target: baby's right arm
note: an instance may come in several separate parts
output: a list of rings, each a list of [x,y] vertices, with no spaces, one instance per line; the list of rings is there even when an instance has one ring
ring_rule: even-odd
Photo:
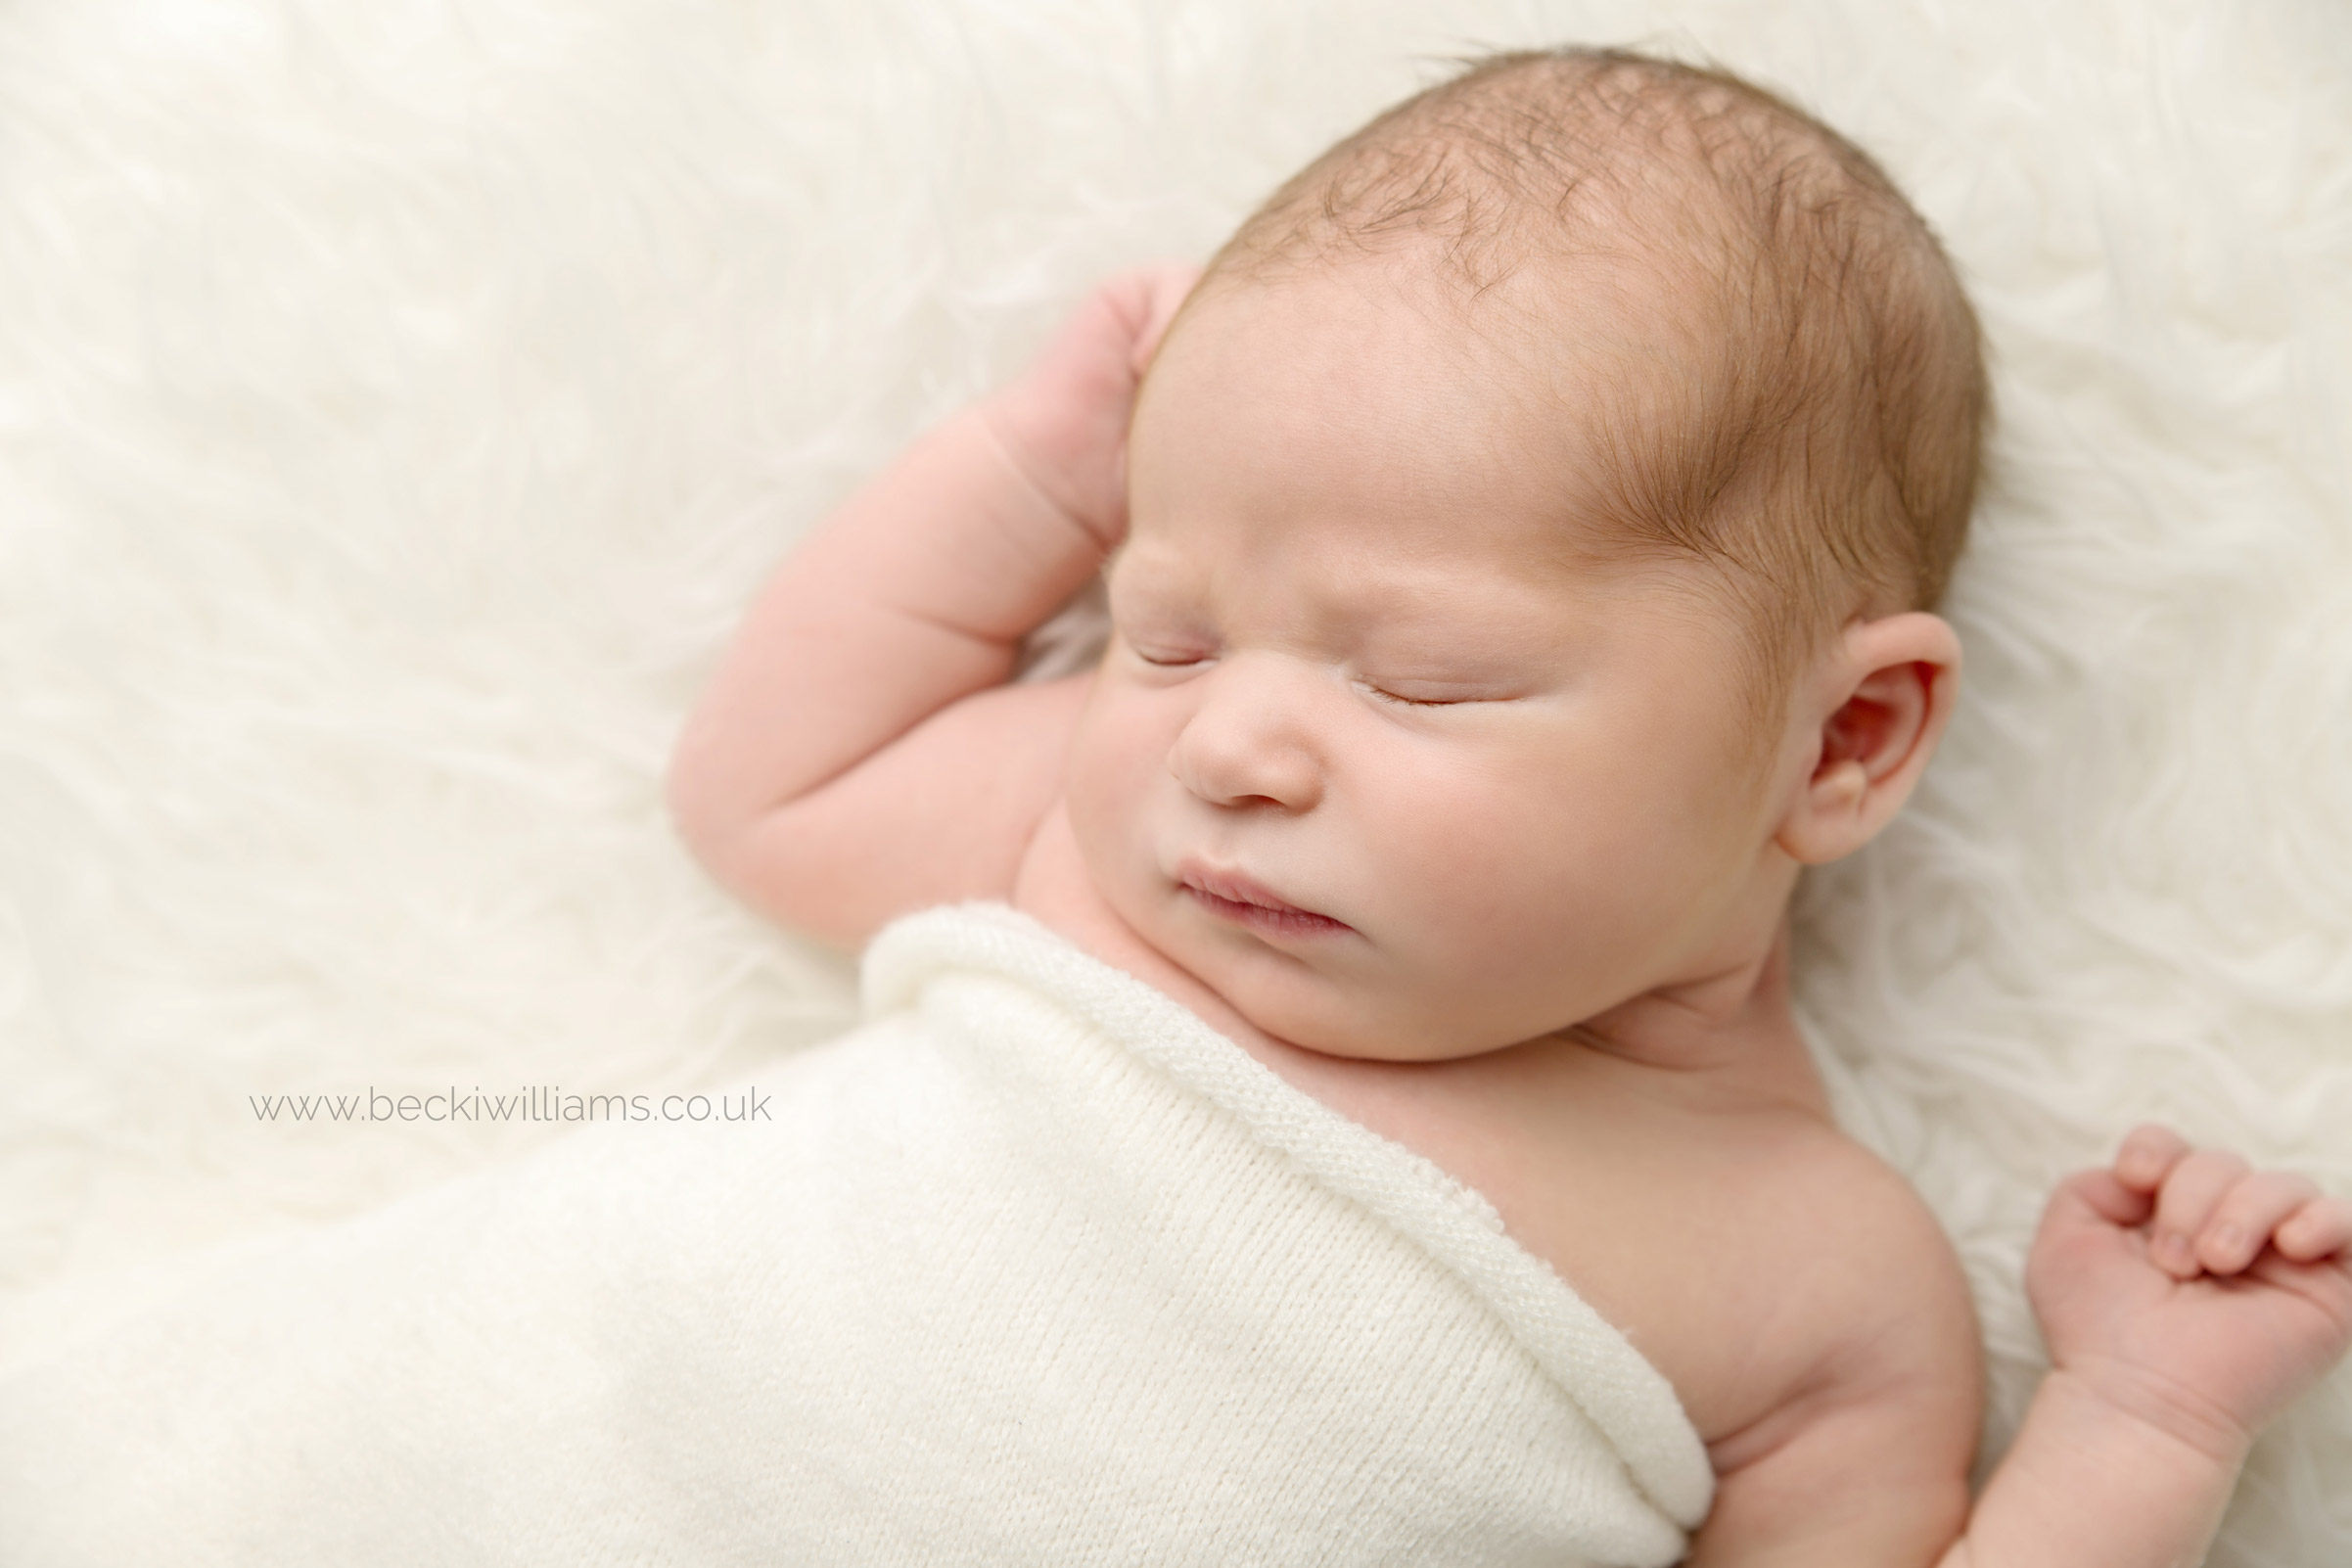
[[[1025,376],[926,435],[798,549],[765,587],[680,737],[668,782],[671,812],[688,847],[720,883],[773,919],[845,945],[855,945],[894,915],[931,903],[1009,894],[1023,845],[1057,791],[1063,743],[1084,694],[1084,678],[1007,687],[1021,641],[1084,582],[1125,533],[1124,437],[1143,367],[1196,273],[1163,266],[1115,278],[1092,295]]]

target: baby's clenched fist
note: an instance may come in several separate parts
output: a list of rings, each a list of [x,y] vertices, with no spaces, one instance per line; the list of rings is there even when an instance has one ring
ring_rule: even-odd
[[[2325,1196],[2306,1177],[2257,1170],[2228,1151],[2196,1149],[2168,1129],[2148,1126],[2132,1132],[2110,1168],[2076,1174],[2053,1195],[2027,1266],[2027,1286],[2055,1367],[2128,1413],[2220,1456],[2242,1448],[2283,1407],[2330,1368],[2352,1344],[2352,1205]]]
[[[2114,1162],[2114,1176],[2127,1190],[2154,1199],[2148,1245],[2151,1262],[2179,1279],[2192,1279],[2201,1272],[2223,1277],[2241,1273],[2270,1246],[2284,1258],[2301,1263],[2318,1262],[2352,1245],[2352,1205],[2325,1197],[2310,1179],[2290,1172],[2252,1172],[2242,1158],[2224,1150],[2193,1148],[2169,1129],[2149,1124],[2133,1131]]]

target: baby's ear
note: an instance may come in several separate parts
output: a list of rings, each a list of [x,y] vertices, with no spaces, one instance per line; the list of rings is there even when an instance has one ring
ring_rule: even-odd
[[[1801,695],[1818,747],[1815,761],[1774,841],[1800,863],[1822,864],[1851,853],[1875,836],[1907,800],[1938,744],[1956,698],[1960,653],[1957,635],[1942,618],[1922,612],[1910,612],[1851,624],[1824,658],[1821,684]]]

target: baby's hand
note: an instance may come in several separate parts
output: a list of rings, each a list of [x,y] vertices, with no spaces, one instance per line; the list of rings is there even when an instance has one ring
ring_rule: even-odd
[[[2080,1173],[2061,1185],[2049,1207],[2029,1260],[2026,1284],[2055,1366],[2124,1409],[2220,1456],[2238,1454],[2259,1429],[2344,1355],[2352,1333],[2352,1205],[2324,1197],[2308,1179],[2286,1173],[2252,1171],[2233,1153],[2193,1149],[2170,1130],[2148,1126],[2130,1134],[2111,1169]]]
[[[1089,532],[1105,552],[1119,544],[1126,530],[1125,447],[1127,431],[1141,377],[1176,310],[1200,275],[1197,267],[1168,262],[1116,275],[1090,294],[1024,375],[982,405],[987,426],[1027,484]]]

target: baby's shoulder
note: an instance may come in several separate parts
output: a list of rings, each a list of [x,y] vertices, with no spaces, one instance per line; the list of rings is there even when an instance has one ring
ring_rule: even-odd
[[[1894,1412],[1905,1426],[1941,1436],[1934,1446],[1973,1447],[1981,1398],[1981,1341],[1966,1281],[1946,1231],[1907,1180],[1877,1155],[1823,1122],[1805,1120],[1781,1127],[1751,1153],[1746,1172],[1726,1189],[1736,1194],[1738,1272],[1746,1277],[1732,1328],[1769,1360],[1749,1382],[1749,1419],[1712,1435],[1717,1469],[1724,1472],[1775,1448],[1827,1413],[1870,1405]]]
[[[1918,1266],[1919,1283],[1964,1296],[1957,1261],[1939,1222],[1904,1176],[1878,1155],[1823,1119],[1789,1116],[1745,1153],[1749,1160],[1737,1185],[1746,1220],[1776,1254],[1798,1259],[1818,1286],[1850,1279],[1875,1300],[1888,1295],[1887,1266],[1900,1261]]]
[[[1673,1383],[1722,1470],[1782,1440],[1828,1406],[1906,1401],[1972,1446],[1981,1376],[1977,1333],[1964,1277],[1941,1225],[1896,1171],[1816,1115],[1766,1110],[1678,1128],[1648,1127],[1649,1138],[1617,1144],[1614,1170],[1560,1171],[1559,1193],[1606,1191],[1617,1201],[1599,1212],[1590,1202],[1563,1204],[1559,1221],[1531,1224],[1531,1234],[1568,1282],[1614,1321]]]

